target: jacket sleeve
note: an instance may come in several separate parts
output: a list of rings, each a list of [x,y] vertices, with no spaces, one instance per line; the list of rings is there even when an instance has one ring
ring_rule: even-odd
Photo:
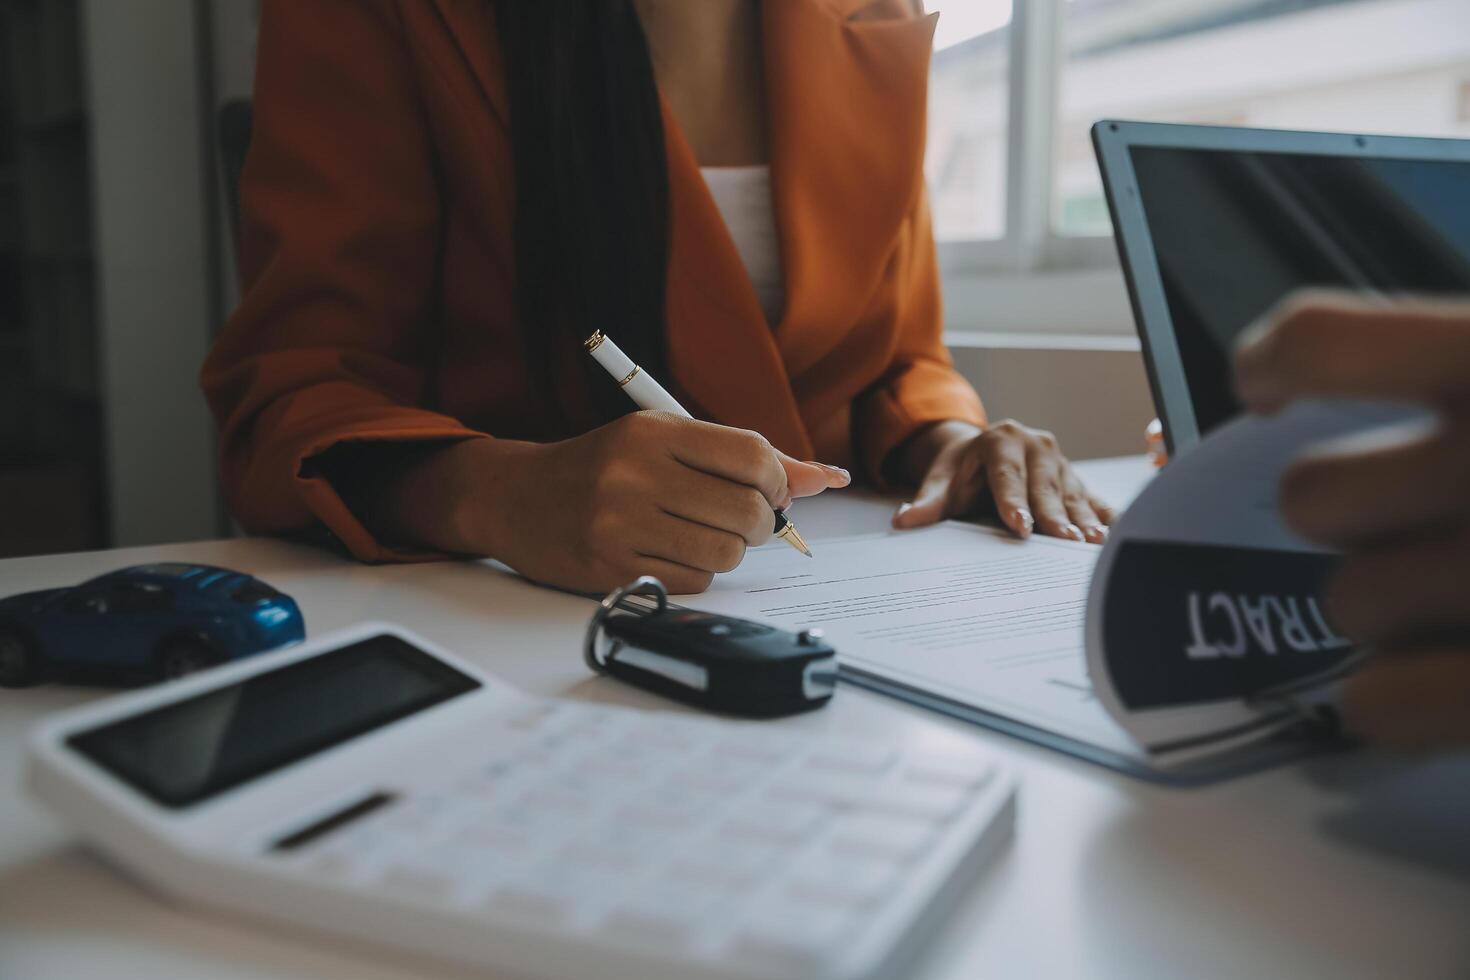
[[[312,461],[333,446],[349,443],[462,439],[480,436],[455,419],[424,409],[425,361],[434,351],[431,312],[441,206],[427,127],[406,58],[396,11],[387,0],[266,0],[261,17],[252,138],[241,181],[242,237],[240,255],[243,300],[218,337],[201,372],[201,384],[220,429],[222,481],[230,507],[242,525],[251,532],[284,533],[324,527],[363,560],[404,560],[428,556],[386,548],[360,523]]]
[[[920,430],[937,422],[957,420],[983,426],[986,417],[977,392],[956,370],[942,339],[942,306],[937,258],[927,194],[921,192],[905,228],[895,260],[898,266],[891,313],[896,319],[896,343],[886,373],[855,400],[853,422],[858,457],[869,477],[882,487],[888,484],[885,468],[889,455]]]

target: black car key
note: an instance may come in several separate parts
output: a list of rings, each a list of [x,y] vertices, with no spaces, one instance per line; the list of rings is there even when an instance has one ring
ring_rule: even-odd
[[[816,629],[795,633],[749,621],[695,610],[668,608],[666,593],[658,580],[646,577],[607,596],[588,631],[586,656],[594,670],[691,705],[726,714],[753,717],[772,717],[810,710],[828,702],[837,682],[837,654]],[[630,611],[625,600],[631,595],[651,595],[659,600],[652,612]]]

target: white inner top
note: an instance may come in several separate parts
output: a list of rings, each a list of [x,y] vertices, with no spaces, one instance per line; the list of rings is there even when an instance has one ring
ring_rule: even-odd
[[[773,325],[779,322],[784,308],[785,288],[771,192],[769,166],[701,167],[701,172],[744,264],[768,322]]]

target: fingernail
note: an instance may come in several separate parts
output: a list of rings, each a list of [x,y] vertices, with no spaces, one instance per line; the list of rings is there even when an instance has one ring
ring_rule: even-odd
[[[1085,542],[1086,539],[1081,529],[1074,524],[1069,524],[1064,526],[1063,531],[1064,536],[1070,539],[1080,542]]]
[[[895,516],[900,518],[913,508],[912,502],[905,502],[900,505]]]
[[[1108,533],[1106,527],[1101,525],[1091,525],[1086,530],[1088,540],[1094,543],[1103,543],[1107,538]]]
[[[827,470],[837,475],[841,478],[843,487],[849,485],[852,479],[850,473],[844,468],[832,466],[826,466]]]
[[[1019,523],[1022,529],[1022,533],[1028,535],[1033,531],[1035,524],[1034,518],[1028,510],[1022,509],[1017,509],[1012,516],[1012,524]]]

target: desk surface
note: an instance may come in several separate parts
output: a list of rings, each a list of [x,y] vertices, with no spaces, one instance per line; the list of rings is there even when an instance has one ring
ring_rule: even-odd
[[[962,900],[916,976],[931,980],[979,977],[1464,977],[1470,969],[1470,758],[1414,764],[1363,754],[1320,759],[1195,791],[1158,787],[845,686],[827,710],[773,724],[907,740],[973,738],[991,747],[1019,770],[1024,779],[1015,841]],[[289,934],[164,905],[90,855],[18,791],[24,731],[45,712],[98,696],[94,691],[50,686],[0,695],[0,978],[197,978],[465,978],[484,974],[312,934]],[[539,589],[477,562],[367,568],[312,549],[267,540],[241,539],[0,562],[0,595],[74,583],[113,567],[163,559],[208,562],[250,571],[297,597],[314,634],[370,617],[401,622],[531,692],[666,708],[669,704],[586,673],[578,646],[589,607],[585,600]],[[800,525],[809,540],[883,527],[892,505],[871,498],[830,496],[800,505]],[[1083,476],[1106,498],[1125,502],[1147,476],[1146,464],[1132,459],[1082,463]]]

